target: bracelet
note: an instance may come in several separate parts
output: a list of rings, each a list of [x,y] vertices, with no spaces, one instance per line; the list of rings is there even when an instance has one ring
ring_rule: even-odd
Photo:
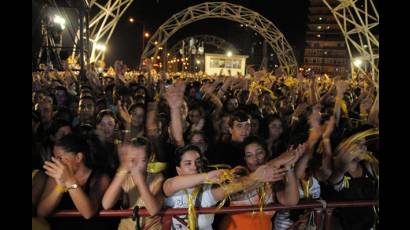
[[[55,192],[56,191],[60,193],[64,193],[67,192],[67,189],[64,187],[58,184],[57,184],[55,188]]]
[[[121,176],[126,175],[129,173],[128,170],[122,169],[124,170],[117,170],[116,176],[117,175]]]
[[[115,145],[121,144],[122,142],[123,141],[119,139],[115,139],[114,142]]]
[[[124,133],[130,133],[132,131],[128,129],[126,129],[121,131]]]
[[[289,173],[290,172],[294,172],[295,164],[294,163],[292,164],[291,165],[287,172]]]

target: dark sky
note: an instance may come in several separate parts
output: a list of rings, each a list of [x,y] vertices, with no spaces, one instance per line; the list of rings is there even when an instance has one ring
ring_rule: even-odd
[[[106,60],[107,64],[111,64],[117,59],[122,59],[130,66],[134,67],[137,65],[141,51],[142,24],[144,24],[146,30],[152,35],[158,27],[174,14],[190,6],[202,3],[207,1],[189,0],[135,0],[121,18],[113,34],[109,44]],[[271,21],[284,35],[293,48],[299,63],[302,57],[304,46],[308,8],[309,0],[258,0],[256,1],[244,0],[238,1],[226,1],[236,4],[241,5],[257,12]],[[189,24],[176,32],[168,41],[168,47],[170,47],[179,40],[188,36],[198,34],[208,34],[218,36],[232,43],[241,50],[242,54],[249,55],[250,37],[254,33],[250,30],[246,31],[238,23],[223,19],[206,19]],[[133,17],[137,21],[133,23],[128,22],[129,17]],[[263,41],[259,35],[259,38],[253,38]]]

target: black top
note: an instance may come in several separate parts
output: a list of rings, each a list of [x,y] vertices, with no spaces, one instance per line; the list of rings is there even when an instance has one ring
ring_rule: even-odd
[[[349,184],[349,188],[344,188],[340,191],[335,191],[331,186],[327,185],[322,187],[324,198],[330,200],[352,201],[357,200],[373,200],[377,198],[377,179],[375,178],[368,172],[366,167],[361,163],[360,164],[363,171],[362,176],[354,178],[347,171],[345,175],[350,177]],[[373,226],[375,218],[373,207],[358,207],[354,208],[343,208],[335,210],[335,215],[339,216],[341,224],[343,229],[362,230],[369,229]]]
[[[241,143],[233,142],[231,141],[227,143],[219,143],[215,145],[215,147],[210,149],[209,152],[209,160],[210,164],[227,164],[231,166],[232,167],[234,167],[238,165],[244,165],[244,158]]]
[[[93,217],[88,220],[82,217],[55,217],[53,218],[48,218],[51,230],[74,230],[103,229],[116,229],[116,226],[118,226],[118,220],[114,219],[106,218],[101,218]],[[77,210],[68,192],[63,194],[60,202],[55,210],[57,211],[62,210]],[[88,179],[83,189],[86,194],[90,196],[91,187],[98,182],[101,176],[101,173],[96,172],[93,170]]]

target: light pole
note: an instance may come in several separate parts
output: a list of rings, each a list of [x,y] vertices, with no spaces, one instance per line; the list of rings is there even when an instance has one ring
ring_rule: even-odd
[[[129,22],[133,24],[133,23],[137,23],[142,25],[141,36],[141,50],[140,57],[141,57],[144,50],[145,44],[145,39],[148,39],[150,37],[150,33],[145,31],[145,25],[142,21],[134,19],[135,18],[130,17],[129,20]],[[140,63],[144,62],[142,61],[144,60],[140,60]]]

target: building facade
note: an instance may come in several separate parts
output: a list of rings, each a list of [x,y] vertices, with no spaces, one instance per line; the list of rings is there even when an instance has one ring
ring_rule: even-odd
[[[316,74],[327,74],[330,76],[342,75],[342,76],[346,75],[350,71],[349,62],[349,57],[343,35],[334,17],[322,0],[310,0],[310,3],[308,17],[308,27],[306,37],[306,45],[304,53],[304,62],[303,66],[305,70],[309,69]],[[328,2],[332,5],[336,5],[339,1],[336,0]]]

